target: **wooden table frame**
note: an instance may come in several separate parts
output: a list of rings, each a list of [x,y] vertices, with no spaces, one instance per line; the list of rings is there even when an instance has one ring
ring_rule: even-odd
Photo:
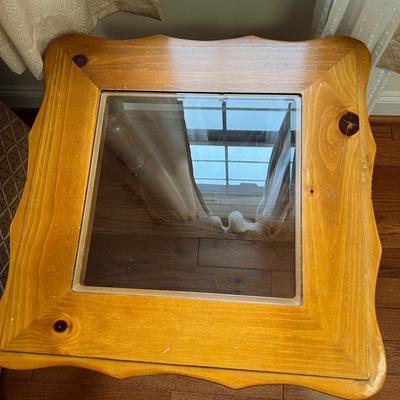
[[[29,138],[29,158],[27,183],[11,229],[11,252],[10,271],[6,289],[0,304],[0,367],[21,369],[68,365],[90,368],[119,378],[144,374],[177,373],[212,380],[235,388],[270,383],[302,385],[338,396],[354,399],[369,398],[383,386],[386,368],[384,350],[375,315],[375,288],[381,250],[371,202],[371,179],[375,149],[365,107],[365,94],[370,62],[368,50],[358,41],[345,38],[329,38],[307,42],[287,43],[270,41],[255,37],[209,42],[188,41],[159,36],[127,41],[112,41],[71,34],[54,41],[47,51],[45,63],[45,97]],[[139,295],[135,296],[101,293],[83,293],[71,289],[90,169],[100,95],[103,90],[174,92],[302,94],[301,237],[302,300],[300,305],[254,303]],[[354,122],[343,131],[343,116],[349,112],[359,115],[359,130]]]

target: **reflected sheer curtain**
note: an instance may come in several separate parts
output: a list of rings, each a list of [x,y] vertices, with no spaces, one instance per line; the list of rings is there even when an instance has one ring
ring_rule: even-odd
[[[294,196],[294,166],[291,171],[291,165],[290,161],[291,155],[291,105],[289,104],[277,138],[274,144],[266,179],[263,196],[257,211],[257,222],[261,224],[262,228],[272,234],[275,230],[279,230],[280,224],[284,221],[293,216],[290,210],[294,210],[293,204]],[[296,164],[294,160],[293,166]]]
[[[124,110],[123,99],[112,98],[109,105],[106,138],[106,144],[131,172],[136,182],[136,190],[148,214],[161,222],[205,224],[212,226],[216,231],[235,233],[252,232],[272,236],[279,233],[284,223],[294,215],[289,211],[293,208],[294,189],[293,185],[294,170],[291,170],[291,106],[289,105],[273,146],[262,197],[253,221],[246,220],[239,210],[231,211],[227,217],[228,226],[224,226],[220,217],[211,214],[194,179],[189,143],[181,106],[173,97],[163,99],[163,112],[153,110],[150,106],[146,110],[146,103],[141,103],[141,110]]]

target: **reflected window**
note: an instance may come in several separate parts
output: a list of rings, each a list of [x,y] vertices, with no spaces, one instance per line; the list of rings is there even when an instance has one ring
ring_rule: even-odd
[[[276,137],[287,114],[289,119],[290,131],[289,136],[296,130],[296,106],[294,101],[258,96],[251,98],[231,98],[222,96],[217,99],[182,98],[177,101],[181,103],[187,132],[189,139],[194,178],[206,201],[213,208],[222,189],[226,193],[230,193],[230,199],[225,201],[224,210],[229,213],[230,201],[236,202],[233,198],[242,195],[252,196],[252,212],[256,212],[257,207],[265,185],[273,147],[276,141]],[[293,182],[293,160],[295,152],[294,135],[291,139],[289,168],[290,172],[289,180]],[[249,212],[245,212],[245,217],[250,218]],[[291,111],[288,115],[288,105]],[[221,187],[212,189],[215,185]],[[224,216],[219,211],[218,216]],[[219,124],[214,124],[217,119]],[[217,206],[220,211],[222,206]]]

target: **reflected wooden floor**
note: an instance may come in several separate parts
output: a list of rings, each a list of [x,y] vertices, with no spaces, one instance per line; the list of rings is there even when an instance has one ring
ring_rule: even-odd
[[[219,231],[208,223],[189,222],[185,223],[160,223],[149,213],[142,200],[137,194],[139,190],[133,176],[109,148],[105,146],[86,273],[84,283],[89,286],[163,290],[272,297],[292,298],[295,294],[295,252],[293,227],[289,223],[283,224],[283,229],[273,237],[260,234],[231,234]],[[235,206],[241,210],[246,209],[247,196],[237,197]],[[219,213],[227,215],[231,210],[224,199],[219,206]],[[151,214],[157,214],[158,210],[151,209]]]
[[[121,234],[95,234],[92,239],[92,248],[96,249],[95,254],[89,257],[85,283],[91,286],[186,291],[242,295],[283,297],[289,298],[294,296],[294,274],[293,270],[294,256],[291,247],[286,243],[276,244],[271,248],[267,247],[265,242],[186,238],[178,237],[172,238],[155,236],[149,237]]]

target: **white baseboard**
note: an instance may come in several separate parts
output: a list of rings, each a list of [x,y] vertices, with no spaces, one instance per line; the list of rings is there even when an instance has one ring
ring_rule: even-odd
[[[371,112],[371,115],[400,115],[400,91],[383,91],[377,100]]]
[[[381,95],[378,100],[378,102],[383,103],[387,103],[391,104],[392,103],[396,103],[400,104],[400,91],[383,91]]]
[[[40,88],[21,88],[14,86],[0,86],[0,102],[6,103],[5,104],[10,107],[25,108],[37,108],[40,106],[43,96],[43,90]]]

